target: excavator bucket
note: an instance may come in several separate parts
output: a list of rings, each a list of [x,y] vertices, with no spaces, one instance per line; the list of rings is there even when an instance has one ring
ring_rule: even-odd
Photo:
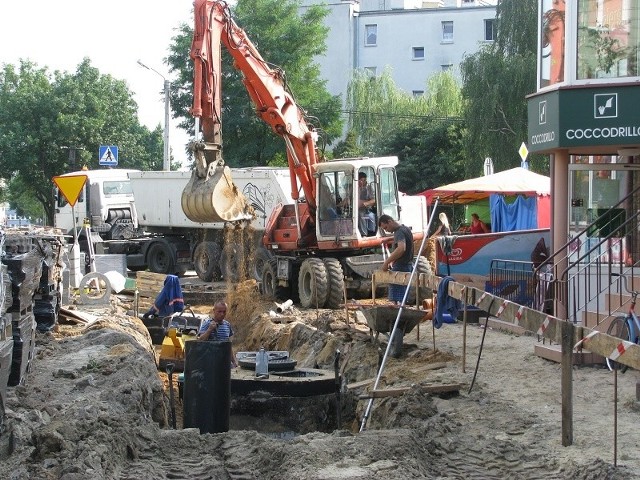
[[[200,178],[194,169],[191,178],[182,193],[181,202],[184,213],[191,221],[203,223],[214,222],[235,222],[251,220],[254,216],[253,209],[247,200],[237,188],[232,179],[229,166],[216,167],[214,172],[207,178]]]

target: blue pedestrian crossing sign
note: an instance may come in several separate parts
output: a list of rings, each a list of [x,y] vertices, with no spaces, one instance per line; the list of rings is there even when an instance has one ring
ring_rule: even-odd
[[[108,146],[102,144],[99,148],[99,165],[108,166],[118,166],[118,147],[114,145]]]

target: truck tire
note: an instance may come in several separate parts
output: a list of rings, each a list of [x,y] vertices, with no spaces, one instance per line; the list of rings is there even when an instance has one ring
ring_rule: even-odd
[[[273,254],[268,250],[260,245],[255,251],[249,263],[249,273],[251,277],[255,279],[258,283],[263,281],[263,271],[265,267],[265,264],[270,262],[273,258]]]
[[[321,259],[315,258],[310,258],[303,261],[301,266],[298,278],[298,291],[301,305],[306,308],[323,308],[327,299],[328,287],[327,273],[325,265]]]
[[[247,272],[246,263],[246,253],[241,245],[231,244],[227,244],[222,250],[220,257],[220,269],[225,280],[235,283],[241,280],[245,279]]]
[[[194,268],[197,275],[200,279],[206,282],[210,282],[215,279],[218,280],[221,278],[220,263],[221,250],[219,245],[215,242],[203,241],[196,246],[193,257]]]
[[[324,307],[330,309],[338,309],[344,300],[344,289],[345,285],[344,280],[344,275],[342,266],[338,260],[334,258],[324,258],[323,260],[327,274],[328,289],[326,301]]]
[[[147,263],[149,271],[164,274],[173,274],[175,269],[175,262],[172,250],[168,244],[160,242],[156,242],[151,245],[147,253]]]

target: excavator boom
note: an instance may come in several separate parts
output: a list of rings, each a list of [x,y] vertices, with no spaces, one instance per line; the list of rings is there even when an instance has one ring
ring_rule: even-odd
[[[314,166],[317,162],[316,149],[317,134],[308,127],[304,114],[286,87],[283,70],[271,68],[264,60],[246,34],[233,20],[227,3],[222,0],[194,0],[194,35],[190,55],[194,63],[194,93],[191,113],[201,125],[203,140],[192,145],[196,165],[191,180],[183,192],[182,205],[186,216],[195,222],[244,220],[251,212],[250,206],[234,186],[229,171],[222,158],[221,119],[221,44],[233,58],[235,67],[243,74],[243,82],[260,118],[271,126],[272,130],[284,139],[291,176],[291,196],[296,202],[299,198],[300,186],[311,213],[315,212],[316,196],[313,174]]]

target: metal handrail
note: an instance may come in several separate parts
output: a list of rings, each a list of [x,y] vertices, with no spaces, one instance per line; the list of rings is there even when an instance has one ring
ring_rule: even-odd
[[[547,286],[552,288],[553,297],[567,305],[567,319],[581,324],[580,313],[588,310],[595,311],[602,316],[597,319],[598,324],[617,312],[626,302],[619,284],[619,274],[634,277],[634,266],[638,259],[634,248],[638,233],[636,228],[640,223],[640,211],[629,207],[640,192],[640,186],[634,189],[616,204],[599,216],[572,238],[554,252],[534,270],[534,275],[539,277],[551,268],[553,275]],[[620,224],[618,217],[613,216],[611,212],[620,207],[625,207],[625,220]],[[602,303],[603,294],[611,299],[613,294],[618,295],[619,301]],[[597,230],[605,230],[609,234],[603,237],[591,235]],[[624,250],[633,252],[632,257],[623,257]],[[619,256],[614,255],[615,249],[619,249]],[[560,265],[567,265],[562,270],[558,269]],[[586,242],[587,248],[581,248]]]

